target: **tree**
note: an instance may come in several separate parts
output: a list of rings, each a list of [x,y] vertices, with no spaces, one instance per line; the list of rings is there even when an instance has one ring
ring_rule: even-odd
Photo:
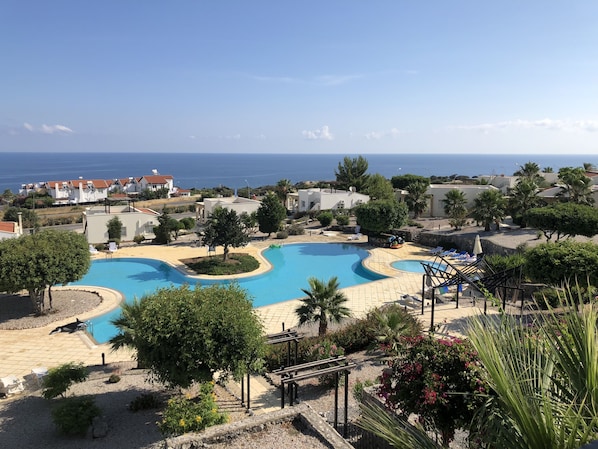
[[[585,170],[581,168],[564,167],[564,168],[559,169],[558,175],[559,179],[563,184],[561,188],[560,196],[564,197],[567,201],[582,204],[590,205],[594,203],[594,199],[592,196],[592,186],[591,179],[586,174]]]
[[[240,214],[240,218],[243,225],[248,235],[255,233],[257,229],[257,213],[255,212],[248,213],[244,211]]]
[[[421,182],[425,183],[429,185],[430,183],[430,178],[418,175],[410,174],[394,176],[391,179],[391,183],[394,189],[406,190],[407,186],[416,182]]]
[[[128,323],[125,316],[118,322],[119,332],[124,335],[118,335],[110,341],[114,348],[123,342],[136,348],[138,357],[159,381],[171,386],[185,388],[196,382],[211,380],[216,371],[222,376],[232,375],[237,379],[252,369],[258,369],[265,345],[261,323],[246,292],[235,284],[191,288],[187,286],[162,288],[141,298],[133,320]],[[134,332],[132,336],[125,335]]]
[[[406,186],[407,196],[404,198],[408,208],[414,215],[414,219],[418,219],[421,214],[425,211],[428,205],[428,201],[431,197],[431,195],[426,193],[429,186],[429,184],[424,181],[415,181]]]
[[[49,303],[49,308],[52,309],[52,296],[51,287],[58,284],[64,284],[78,280],[86,274],[90,266],[90,256],[87,242],[84,236],[72,231],[45,230],[34,234],[22,236],[18,239],[9,239],[0,241],[0,285],[2,289],[12,293],[27,289],[37,314],[42,313],[44,309],[44,298],[46,289],[48,289]]]
[[[514,222],[519,224],[522,228],[528,226],[525,217],[525,213],[529,210],[540,205],[542,201],[538,194],[538,186],[533,180],[521,178],[517,183],[510,193],[510,197],[508,203],[508,210],[512,217]]]
[[[174,239],[178,238],[178,232],[184,227],[177,219],[172,218],[164,209],[162,213],[158,218],[159,225],[153,227],[153,231],[155,236],[154,242],[160,244],[168,244]]]
[[[541,230],[548,242],[556,233],[556,241],[558,241],[563,237],[571,237],[580,235],[591,238],[598,233],[598,209],[587,205],[571,203],[559,203],[552,205],[528,210],[525,214],[525,219],[528,225],[534,228]]]
[[[515,172],[514,175],[520,177],[519,181],[528,181],[533,183],[537,186],[541,185],[544,180],[540,173],[540,168],[538,164],[530,161],[519,167],[521,168]]]
[[[272,232],[277,232],[280,228],[281,221],[286,217],[286,209],[282,205],[274,193],[268,193],[262,200],[261,204],[257,211],[257,217],[260,232],[267,233],[269,237]]]
[[[350,158],[349,156],[345,156],[342,163],[339,162],[338,167],[335,171],[336,180],[340,189],[348,190],[350,187],[354,187],[359,193],[366,186],[369,176],[367,172],[369,164],[367,160],[361,156],[354,158]]]
[[[109,241],[120,241],[122,233],[122,223],[118,216],[115,216],[107,222],[108,236]]]
[[[569,282],[572,286],[576,281],[583,282],[589,281],[592,285],[598,285],[598,245],[591,242],[579,242],[567,240],[556,243],[548,242],[536,246],[526,251],[524,270],[527,276],[534,282],[542,282],[557,286],[561,286],[565,282]]]
[[[368,180],[367,184],[365,188],[365,193],[370,196],[370,200],[391,200],[395,198],[394,190],[391,183],[385,177],[377,173],[370,176]]]
[[[9,189],[5,189],[5,191],[0,195],[0,199],[4,202],[8,204],[9,204],[14,200],[15,196],[15,194]]]
[[[286,203],[287,195],[291,192],[292,186],[291,181],[287,179],[282,179],[277,182],[275,191],[277,196],[280,200],[282,205],[286,208]]]
[[[20,212],[24,228],[32,228],[38,230],[40,227],[39,221],[39,217],[36,212],[30,209],[19,208],[15,207],[9,207],[4,213],[3,221],[19,222],[18,215]]]
[[[494,189],[481,192],[474,200],[474,207],[472,211],[473,218],[484,225],[485,231],[490,231],[490,226],[493,222],[497,224],[497,231],[500,221],[505,217],[506,202],[500,190]]]
[[[407,222],[408,212],[406,205],[395,200],[380,200],[373,201],[357,206],[354,211],[358,222],[364,231],[368,231],[375,234],[388,231],[394,228],[399,228]]]
[[[451,189],[445,194],[445,198],[441,200],[444,205],[444,212],[449,218],[449,224],[456,229],[460,229],[466,223],[467,209],[466,207],[467,199],[464,192],[458,189]]]
[[[204,242],[209,246],[223,246],[224,249],[223,260],[226,261],[229,253],[230,247],[236,248],[244,246],[249,242],[250,238],[248,233],[241,219],[237,214],[235,210],[219,207],[217,207],[208,219],[204,231]]]
[[[321,336],[326,334],[329,322],[340,322],[345,318],[351,316],[351,310],[344,305],[348,299],[345,294],[339,291],[339,283],[337,277],[331,277],[327,283],[312,277],[307,280],[311,289],[301,289],[308,297],[299,300],[303,303],[295,311],[299,319],[299,325],[303,325],[311,322],[319,322],[319,335]]]

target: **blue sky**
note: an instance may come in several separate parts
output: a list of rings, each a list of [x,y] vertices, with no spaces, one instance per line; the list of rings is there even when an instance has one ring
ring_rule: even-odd
[[[0,16],[0,151],[183,152],[372,153],[598,153],[598,2],[594,0],[412,1],[224,1],[52,1],[4,0]]]

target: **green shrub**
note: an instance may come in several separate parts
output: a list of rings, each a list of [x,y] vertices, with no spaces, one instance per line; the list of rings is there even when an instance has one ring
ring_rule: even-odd
[[[219,414],[213,391],[213,383],[210,382],[201,384],[199,393],[197,397],[192,399],[188,399],[184,397],[175,398],[168,401],[168,405],[164,412],[162,421],[159,424],[159,428],[162,434],[166,436],[171,436],[178,435],[189,432],[198,432],[210,426],[226,423],[228,419],[226,414],[220,413]]]
[[[353,387],[353,389],[352,394],[356,401],[361,402],[362,402],[364,391],[364,389],[370,387],[374,385],[374,382],[371,380],[367,380],[363,381],[357,380]]]
[[[196,224],[196,222],[194,218],[190,217],[185,217],[180,220],[180,221],[183,225],[185,230],[191,230],[195,228]]]
[[[539,308],[544,309],[550,307],[554,308],[559,306],[564,296],[564,291],[560,289],[548,287],[539,290],[533,293],[533,298]]]
[[[113,374],[109,376],[108,383],[116,383],[120,382],[121,378],[118,374]]]
[[[53,422],[61,433],[68,435],[84,435],[91,424],[94,417],[100,416],[101,412],[99,408],[95,405],[94,398],[90,396],[84,396],[80,397],[73,397],[61,400],[59,404],[56,405],[52,411]]]
[[[145,236],[138,234],[139,235],[135,235],[133,239],[134,243],[138,244],[142,243],[145,239]]]
[[[343,356],[345,353],[344,349],[336,344],[335,342],[330,339],[324,338],[310,348],[308,357],[312,360],[309,361],[324,360],[330,358]],[[326,374],[318,376],[319,384],[327,386],[334,385],[335,374]],[[327,364],[320,367],[321,369],[332,365]]]
[[[286,230],[288,233],[288,235],[304,235],[305,233],[305,227],[299,224],[291,224],[293,225],[288,226]]]
[[[339,226],[345,226],[349,224],[349,216],[344,214],[342,214],[336,216],[336,221]]]
[[[324,211],[318,214],[316,219],[320,222],[321,226],[325,227],[329,226],[332,222],[333,220],[333,216],[331,212],[327,211]]]
[[[192,262],[186,263],[187,267],[198,274],[215,275],[228,275],[244,273],[253,271],[259,268],[259,262],[252,256],[248,254],[236,253],[229,254],[227,262],[224,262],[221,257],[214,257],[204,258],[196,262]]]
[[[130,411],[134,412],[142,410],[154,409],[162,407],[162,401],[156,394],[152,393],[144,393],[137,397],[130,403],[128,407]]]
[[[104,251],[106,249],[106,245],[104,243],[100,243],[96,245],[95,244],[95,248],[99,251]]]
[[[288,233],[286,230],[281,230],[277,232],[276,237],[278,239],[287,239],[289,234]]]
[[[74,383],[84,382],[88,376],[87,368],[81,363],[77,364],[70,362],[56,367],[49,370],[47,375],[43,379],[43,387],[42,394],[44,398],[51,399],[60,396],[64,397],[67,390]]]

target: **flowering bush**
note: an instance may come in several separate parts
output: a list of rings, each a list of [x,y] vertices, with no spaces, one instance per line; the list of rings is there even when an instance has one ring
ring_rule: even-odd
[[[342,356],[345,354],[344,349],[327,339],[317,343],[310,348],[310,353],[309,357],[310,361],[322,360],[333,357]],[[335,374],[326,374],[318,377],[320,384],[325,385],[333,385]]]
[[[159,428],[162,434],[169,436],[182,434],[188,432],[197,432],[211,426],[227,422],[228,418],[226,414],[219,413],[216,401],[216,396],[213,391],[214,386],[213,381],[201,384],[199,394],[195,398],[182,397],[170,399],[164,412],[163,419],[159,424]]]
[[[468,341],[455,338],[439,339],[429,336],[405,337],[402,356],[391,361],[388,369],[384,370],[378,394],[385,400],[388,407],[396,411],[406,419],[412,413],[416,413],[426,429],[438,431],[441,435],[443,444],[447,445],[454,437],[455,429],[469,425],[477,408],[484,402],[487,387],[483,380],[478,356]]]

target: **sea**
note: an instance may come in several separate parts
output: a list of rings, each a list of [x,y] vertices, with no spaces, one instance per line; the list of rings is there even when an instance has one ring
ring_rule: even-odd
[[[294,154],[196,153],[52,153],[46,152],[28,153],[2,152],[0,156],[0,193],[8,189],[17,193],[23,184],[80,179],[114,179],[151,175],[154,170],[160,174],[173,176],[175,185],[183,189],[225,186],[234,189],[241,189],[274,185],[281,179],[288,179],[293,184],[304,181],[323,181],[335,179],[335,171],[346,156],[354,159],[359,154]],[[489,154],[398,154],[361,154],[369,163],[368,174],[378,173],[388,178],[399,175],[414,174],[425,176],[450,176],[511,175],[527,162],[535,162],[542,168],[551,167],[556,173],[560,167],[581,167],[586,162],[595,163],[590,155]]]

